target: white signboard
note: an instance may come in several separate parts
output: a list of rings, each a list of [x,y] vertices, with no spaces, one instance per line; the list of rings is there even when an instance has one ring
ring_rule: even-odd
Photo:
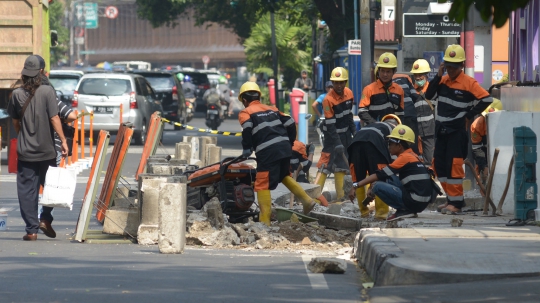
[[[351,55],[361,55],[361,40],[349,40],[348,43],[348,54]]]
[[[484,70],[484,46],[480,45],[475,45],[474,48],[474,72],[483,72]]]
[[[396,19],[395,18],[395,7],[393,6],[384,6],[383,9],[382,20],[388,21]]]

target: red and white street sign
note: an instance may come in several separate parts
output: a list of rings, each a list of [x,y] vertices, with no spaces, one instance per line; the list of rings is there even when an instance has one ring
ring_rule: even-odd
[[[202,61],[204,64],[208,64],[210,61],[210,60],[209,56],[206,56],[206,55],[202,57]]]
[[[118,8],[114,6],[107,6],[105,10],[105,16],[110,19],[115,19],[118,15]]]

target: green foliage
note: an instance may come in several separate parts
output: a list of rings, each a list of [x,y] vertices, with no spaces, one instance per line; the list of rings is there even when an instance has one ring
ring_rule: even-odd
[[[268,87],[264,86],[266,87],[260,87],[261,93],[261,100],[260,100],[262,104],[270,105],[271,104],[270,102],[269,95],[269,91]]]
[[[296,26],[287,20],[276,15],[275,22],[276,41],[278,56],[278,66],[282,69],[287,69],[296,70],[298,75],[302,69],[308,69],[311,61],[311,41],[310,39],[311,31],[310,27],[306,25]],[[253,27],[250,37],[246,39],[244,43],[248,65],[248,70],[258,73],[265,73],[273,77],[271,45],[271,35],[270,16],[267,14],[261,18],[259,22]]]
[[[467,18],[467,14],[471,5],[473,5],[479,12],[482,19],[486,22],[492,19],[492,23],[498,28],[502,27],[507,21],[511,13],[517,9],[525,7],[530,0],[454,0],[448,16],[457,22],[461,22]],[[438,0],[439,3],[446,3],[446,0]]]
[[[59,60],[67,58],[67,52],[69,45],[69,31],[66,27],[62,26],[62,24],[64,13],[64,5],[59,1],[55,1],[49,5],[49,25],[51,30],[56,30],[58,34],[58,46],[51,48],[51,54],[50,61],[51,66],[55,65]]]

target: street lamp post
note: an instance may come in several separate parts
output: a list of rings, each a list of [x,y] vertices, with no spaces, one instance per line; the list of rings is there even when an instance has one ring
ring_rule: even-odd
[[[283,102],[279,96],[279,88],[278,65],[277,51],[276,42],[275,29],[274,12],[274,8],[272,5],[270,14],[271,13],[270,17],[271,21],[271,37],[272,51],[273,71],[275,79],[275,86],[274,84],[276,103],[278,107],[279,111],[283,112],[284,108]]]

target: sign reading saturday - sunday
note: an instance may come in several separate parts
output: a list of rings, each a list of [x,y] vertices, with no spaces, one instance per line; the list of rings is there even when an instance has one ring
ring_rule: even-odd
[[[462,30],[462,26],[461,23],[457,23],[452,20],[446,15],[423,14],[417,13],[403,13],[403,37],[459,37]]]

